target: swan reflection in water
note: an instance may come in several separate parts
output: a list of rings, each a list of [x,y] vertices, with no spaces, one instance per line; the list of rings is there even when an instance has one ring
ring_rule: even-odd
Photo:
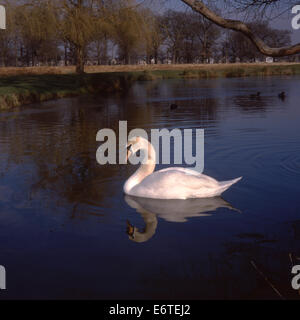
[[[146,242],[155,234],[158,222],[156,217],[159,217],[169,222],[186,222],[187,218],[209,216],[219,208],[227,208],[241,213],[238,209],[236,209],[229,203],[220,197],[206,198],[198,198],[182,200],[176,199],[177,200],[154,199],[137,197],[126,195],[125,200],[129,206],[135,209],[140,213],[144,221],[145,225],[144,231],[140,231],[127,220],[127,233],[130,240],[137,242]]]

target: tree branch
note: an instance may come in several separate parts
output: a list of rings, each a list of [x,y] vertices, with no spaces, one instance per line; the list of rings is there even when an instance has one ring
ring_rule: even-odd
[[[257,48],[261,53],[267,56],[278,57],[293,55],[299,53],[300,53],[300,43],[290,46],[286,47],[274,48],[269,47],[266,43],[255,34],[253,32],[246,24],[238,20],[226,19],[218,15],[212,11],[202,2],[198,0],[180,0],[189,6],[195,11],[199,13],[214,23],[223,28],[229,29],[240,32],[250,39],[251,41]]]

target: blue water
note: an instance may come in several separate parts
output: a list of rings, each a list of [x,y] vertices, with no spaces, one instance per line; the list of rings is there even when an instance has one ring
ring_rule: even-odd
[[[5,266],[7,273],[7,291],[0,291],[0,299],[89,299],[134,299],[187,298],[200,299],[280,299],[270,282],[284,298],[293,299],[300,296],[291,286],[291,266],[300,263],[300,132],[299,125],[300,77],[270,77],[260,78],[189,80],[170,80],[136,83],[127,94],[107,97],[83,97],[53,101],[24,107],[8,112],[0,111],[0,265]],[[128,129],[143,128],[148,132],[154,128],[205,129],[205,173],[219,180],[225,180],[241,176],[244,178],[223,194],[221,198],[207,200],[151,202],[142,199],[124,198],[122,185],[137,167],[130,165],[98,165],[95,156],[99,144],[96,140],[96,132],[103,127],[118,130],[119,120],[128,120]],[[128,222],[141,233],[134,240],[126,233]],[[286,91],[286,98],[283,102],[277,96],[280,91]],[[170,103],[177,103],[178,109],[170,110]],[[252,97],[258,91],[262,92],[260,97]]]

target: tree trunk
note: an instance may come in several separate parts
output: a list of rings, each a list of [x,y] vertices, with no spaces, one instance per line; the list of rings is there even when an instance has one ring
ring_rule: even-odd
[[[125,64],[128,65],[130,64],[130,55],[127,49],[126,48],[125,55]]]
[[[65,42],[64,47],[64,63],[66,67],[68,65],[68,61],[66,60],[68,60],[67,55],[67,46]]]
[[[36,66],[35,65],[35,60],[34,53],[33,50],[31,55],[32,57],[32,67]]]
[[[76,49],[76,73],[80,73],[78,74],[84,73],[84,52],[83,47],[79,46]]]
[[[108,63],[108,57],[107,59],[108,55],[107,51],[108,49],[108,42],[106,33],[104,36],[104,41],[103,56],[103,62],[101,62],[105,65],[109,64]]]
[[[18,65],[18,50],[17,45],[17,41],[15,38],[14,49],[14,53],[15,63],[15,67],[19,66]]]
[[[158,64],[158,50],[156,47],[154,50],[154,56],[155,64]]]
[[[176,62],[176,49],[173,49],[172,58],[172,64],[175,64]]]

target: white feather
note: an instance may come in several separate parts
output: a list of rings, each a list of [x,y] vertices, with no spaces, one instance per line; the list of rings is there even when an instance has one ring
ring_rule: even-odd
[[[131,176],[126,182],[124,186],[124,192],[129,195],[147,198],[160,199],[177,199],[200,198],[205,198],[219,196],[232,185],[240,180],[242,177],[231,180],[219,182],[213,178],[191,169],[178,167],[173,167],[153,172],[156,164],[150,159],[155,159],[155,151],[151,144],[146,140],[140,137],[135,144],[135,150],[143,149],[149,151],[147,163],[141,166],[136,173]]]

